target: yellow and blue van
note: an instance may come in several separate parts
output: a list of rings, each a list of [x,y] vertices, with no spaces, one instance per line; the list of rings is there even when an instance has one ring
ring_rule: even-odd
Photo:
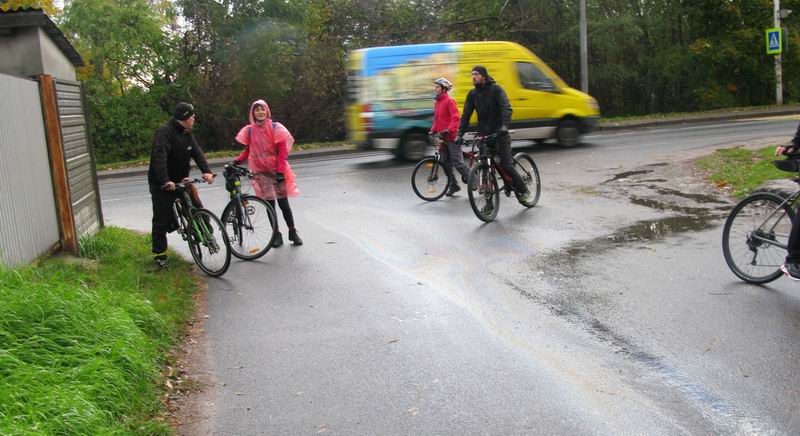
[[[598,102],[590,96],[570,87],[542,61],[529,50],[517,43],[497,41],[426,44],[368,48],[351,51],[348,61],[348,91],[347,124],[349,139],[363,147],[392,150],[399,156],[414,160],[418,159],[425,153],[427,146],[427,133],[432,124],[433,114],[433,80],[443,76],[455,85],[451,92],[461,112],[467,94],[473,88],[470,72],[474,65],[484,65],[490,74],[506,91],[513,110],[512,121],[513,139],[541,142],[554,138],[564,147],[578,144],[582,135],[592,130],[600,116]],[[475,129],[477,118],[473,115],[470,128]]]

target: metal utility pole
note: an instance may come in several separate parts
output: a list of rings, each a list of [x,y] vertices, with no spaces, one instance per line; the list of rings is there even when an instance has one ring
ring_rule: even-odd
[[[580,72],[581,76],[581,89],[583,92],[588,94],[588,49],[587,32],[586,9],[586,0],[580,0],[580,21],[579,25],[580,31],[580,58],[581,68]]]
[[[775,57],[776,92],[776,104],[781,106],[783,102],[782,91],[782,54],[777,54]],[[780,0],[774,0],[774,28],[780,28],[781,23]]]

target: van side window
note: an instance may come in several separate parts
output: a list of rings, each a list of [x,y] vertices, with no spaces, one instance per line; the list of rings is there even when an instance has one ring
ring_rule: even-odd
[[[524,88],[528,89],[544,91],[553,91],[555,87],[551,79],[546,75],[532,63],[528,62],[516,62],[516,64],[520,82]]]

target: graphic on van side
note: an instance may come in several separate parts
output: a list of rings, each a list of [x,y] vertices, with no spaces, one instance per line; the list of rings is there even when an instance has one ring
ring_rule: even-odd
[[[456,72],[458,60],[458,44],[430,44],[416,47],[383,47],[379,49],[366,49],[364,58],[363,83],[366,92],[365,99],[375,105],[374,110],[402,111],[407,110],[432,109],[432,80],[438,77],[453,77]]]

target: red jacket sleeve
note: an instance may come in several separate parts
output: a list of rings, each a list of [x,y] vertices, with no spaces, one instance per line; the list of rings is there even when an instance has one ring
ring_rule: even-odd
[[[454,99],[449,98],[447,108],[449,114],[449,118],[450,122],[448,127],[449,137],[448,139],[452,141],[456,139],[457,132],[459,127],[460,116]]]
[[[286,141],[282,141],[277,143],[276,142],[277,154],[276,169],[276,173],[285,173],[286,167],[288,160],[288,150],[286,146]]]
[[[244,146],[244,150],[240,153],[240,155],[235,158],[234,162],[238,163],[239,164],[243,163],[248,159],[249,155],[249,145],[245,144],[241,144]]]

